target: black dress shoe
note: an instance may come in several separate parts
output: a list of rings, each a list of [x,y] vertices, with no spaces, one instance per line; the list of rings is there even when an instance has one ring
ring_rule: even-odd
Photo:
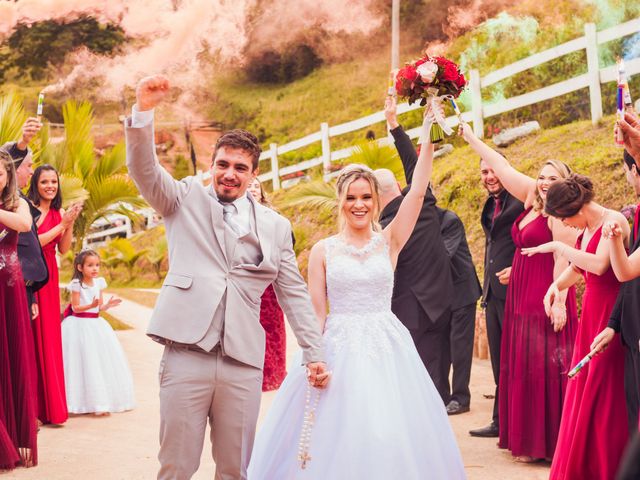
[[[458,401],[452,399],[446,407],[447,414],[450,415],[454,415],[463,413],[468,412],[470,411],[470,407],[461,405]]]
[[[495,423],[491,423],[489,426],[482,428],[469,431],[469,435],[476,437],[490,438],[491,437],[499,437],[499,428]]]

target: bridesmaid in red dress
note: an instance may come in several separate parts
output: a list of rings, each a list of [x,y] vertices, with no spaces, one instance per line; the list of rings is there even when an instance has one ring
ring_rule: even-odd
[[[503,156],[493,150],[476,137],[467,124],[463,131],[465,138],[481,157],[494,171],[499,180],[510,193],[525,204],[525,210],[513,224],[512,234],[516,247],[508,285],[503,324],[499,386],[499,447],[509,449],[516,460],[525,463],[552,458],[555,450],[567,382],[566,372],[570,369],[570,363],[577,326],[575,291],[571,289],[558,296],[549,315],[545,311],[542,300],[548,286],[568,265],[567,261],[550,253],[530,258],[521,255],[521,248],[534,247],[557,239],[567,245],[575,245],[576,231],[543,213],[547,192],[553,183],[569,176],[571,171],[564,163],[554,160],[546,161],[536,180],[514,169]]]
[[[28,306],[21,267],[17,253],[18,232],[30,230],[31,217],[27,203],[18,196],[12,158],[4,151],[0,150],[0,470],[12,469],[19,465],[32,466],[37,465],[37,424],[36,368]]]
[[[37,293],[39,312],[39,316],[34,319],[34,331],[36,355],[38,370],[38,419],[45,424],[63,424],[68,417],[66,401],[62,353],[61,334],[59,277],[56,259],[56,247],[62,255],[71,248],[73,224],[79,212],[79,206],[72,206],[66,214],[61,208],[62,200],[57,172],[51,165],[41,165],[34,172],[27,196],[42,213],[38,221],[38,233],[49,272],[49,282]]]
[[[266,332],[266,343],[262,391],[269,391],[278,389],[286,376],[286,335],[283,312],[278,303],[274,289],[271,284],[262,295],[260,313],[260,322]],[[247,189],[255,200],[266,206],[271,207],[260,181],[256,177]]]
[[[568,384],[557,446],[550,472],[550,480],[572,480],[576,479],[609,480],[615,477],[628,436],[628,431],[624,389],[624,352],[618,335],[604,351],[584,367]],[[616,222],[622,225],[622,238],[628,243],[630,228],[622,214],[605,208],[592,201],[593,187],[589,178],[573,174],[570,178],[551,186],[547,195],[546,212],[568,225],[583,230],[574,249],[554,241],[522,252],[529,255],[552,252],[567,259],[572,265],[552,284],[545,297],[545,308],[549,309],[553,298],[574,284],[583,276],[586,284],[572,362],[574,365],[592,351],[594,337],[606,327],[620,287],[611,267],[610,258],[610,243],[602,239],[603,222]]]

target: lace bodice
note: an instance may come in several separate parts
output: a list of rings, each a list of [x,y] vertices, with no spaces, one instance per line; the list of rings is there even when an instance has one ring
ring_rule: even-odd
[[[360,314],[390,312],[394,277],[387,244],[383,235],[375,232],[367,245],[359,249],[346,243],[339,235],[325,239],[326,271],[327,292],[331,315],[344,314]]]

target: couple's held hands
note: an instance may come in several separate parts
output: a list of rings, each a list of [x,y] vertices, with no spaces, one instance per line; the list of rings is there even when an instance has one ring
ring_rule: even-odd
[[[306,367],[307,371],[307,378],[310,385],[316,388],[323,389],[327,387],[331,376],[332,372],[328,371],[325,362],[311,362],[313,363],[308,363]]]
[[[136,99],[138,111],[146,111],[154,109],[167,95],[170,90],[170,82],[166,76],[158,74],[140,79],[136,88]]]

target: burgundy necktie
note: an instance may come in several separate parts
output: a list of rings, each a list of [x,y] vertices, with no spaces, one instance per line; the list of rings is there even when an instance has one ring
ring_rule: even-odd
[[[502,205],[501,204],[501,199],[497,197],[495,197],[494,202],[495,200],[494,213],[493,211],[492,222],[492,226],[501,210]]]

